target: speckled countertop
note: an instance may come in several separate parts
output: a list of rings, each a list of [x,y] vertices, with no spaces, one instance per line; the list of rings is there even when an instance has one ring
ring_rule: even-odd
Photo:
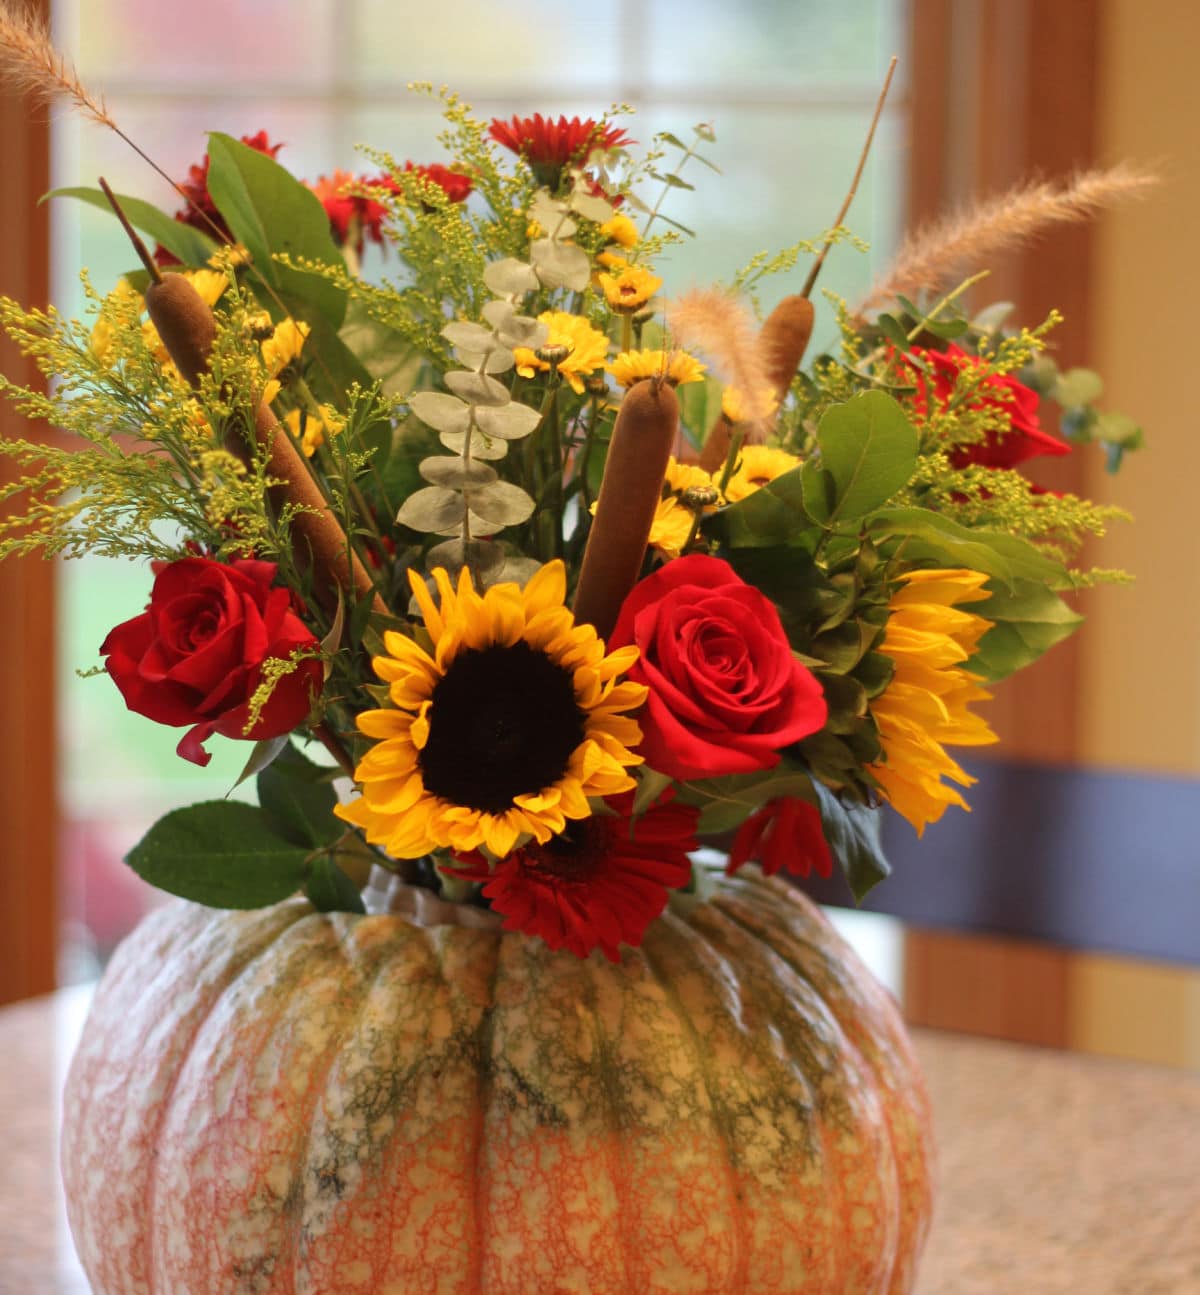
[[[917,1288],[925,1295],[1200,1295],[1200,1075],[918,1030],[916,1040],[931,1089],[940,1149],[938,1209]],[[88,1295],[63,1219],[54,1148],[56,1107],[64,1069],[86,1007],[86,994],[70,991],[0,1012],[0,1295]]]

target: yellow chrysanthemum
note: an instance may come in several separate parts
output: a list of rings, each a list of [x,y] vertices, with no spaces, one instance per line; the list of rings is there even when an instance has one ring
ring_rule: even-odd
[[[624,388],[630,388],[639,381],[650,378],[662,377],[673,386],[704,380],[705,365],[683,351],[635,350],[621,352],[608,368],[617,382]]]
[[[630,266],[626,257],[610,250],[606,250],[599,253],[596,257],[597,264],[614,273],[619,274]],[[598,274],[595,279],[595,286],[600,286]]]
[[[331,406],[323,403],[319,416],[309,411],[293,409],[285,416],[284,422],[293,437],[299,441],[304,455],[311,458],[318,448],[330,438],[337,435],[344,429],[345,421]]]
[[[639,242],[639,235],[635,224],[631,218],[624,214],[618,213],[600,226],[600,233],[608,240],[623,248],[628,249],[633,247]]]
[[[782,450],[761,445],[752,445],[742,447],[735,471],[726,484],[725,498],[728,503],[737,502],[799,465],[800,459]]]
[[[273,376],[277,375],[290,363],[299,356],[311,328],[306,322],[285,318],[277,324],[271,337],[263,341],[261,347],[263,361],[269,374]]]
[[[958,609],[957,604],[986,598],[984,574],[966,569],[939,569],[911,572],[889,603],[890,616],[880,651],[893,660],[896,674],[872,707],[885,757],[884,763],[869,766],[890,804],[922,834],[926,824],[938,821],[949,803],[970,809],[960,794],[942,781],[943,777],[967,787],[975,781],[945,751],[944,744],[982,745],[999,740],[984,720],[969,710],[970,703],[991,698],[991,694],[979,686],[980,677],[962,668],[992,623],[975,614]]]
[[[640,727],[626,714],[643,703],[648,689],[621,678],[638,656],[632,645],[608,654],[591,626],[577,625],[564,603],[567,577],[561,560],[542,567],[523,589],[511,582],[492,586],[480,597],[464,568],[456,590],[444,569],[433,572],[441,601],[436,605],[424,582],[410,570],[410,581],[433,646],[432,655],[410,638],[390,630],[383,634],[387,655],[374,658],[375,672],[388,684],[391,707],[359,714],[358,727],[375,742],[354,771],[364,794],[336,810],[340,817],[364,829],[368,840],[398,858],[416,858],[441,847],[464,852],[483,846],[502,858],[526,835],[544,843],[565,829],[567,821],[591,815],[588,797],[605,797],[635,787],[627,768],[642,762],[630,748],[642,740]]]
[[[555,366],[577,395],[584,392],[583,378],[603,367],[610,344],[605,334],[593,328],[585,318],[561,311],[545,311],[537,319],[547,326],[548,332],[542,347],[568,347],[568,355]],[[523,377],[530,378],[538,371],[548,371],[552,366],[529,348],[519,347],[514,349],[517,372]]]
[[[616,274],[602,273],[597,277],[610,309],[619,311],[630,312],[640,309],[661,288],[663,280],[643,267],[634,265],[627,265]]]
[[[722,396],[721,409],[726,418],[735,423],[751,420],[760,420],[768,418],[778,409],[779,401],[774,391],[768,388],[760,389],[755,392],[753,398],[748,399],[740,389],[731,386],[724,389]]]

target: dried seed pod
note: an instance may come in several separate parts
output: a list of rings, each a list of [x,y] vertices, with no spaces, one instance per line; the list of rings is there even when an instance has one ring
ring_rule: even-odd
[[[623,399],[614,428],[593,523],[586,546],[574,604],[576,620],[592,624],[602,638],[607,638],[615,625],[622,604],[640,573],[678,425],[679,407],[674,390],[666,383],[650,379],[637,382]]]

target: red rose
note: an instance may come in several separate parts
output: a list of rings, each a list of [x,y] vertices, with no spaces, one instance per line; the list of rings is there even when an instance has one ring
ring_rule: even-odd
[[[637,584],[624,602],[609,648],[635,643],[641,652],[628,677],[649,687],[649,697],[638,719],[644,734],[639,750],[652,768],[679,780],[761,770],[777,764],[781,750],[822,728],[828,713],[820,683],[793,655],[775,607],[764,594],[743,582],[726,562],[699,554],[674,560]]]
[[[1010,375],[996,375],[985,378],[966,407],[973,410],[997,410],[1007,416],[1010,428],[1008,432],[989,431],[983,441],[955,447],[949,455],[952,466],[959,469],[974,464],[991,468],[1012,468],[1023,461],[1043,455],[1062,455],[1070,452],[1071,446],[1041,430],[1039,419],[1039,395]],[[951,344],[943,352],[915,347],[910,354],[920,358],[931,371],[933,398],[937,405],[944,406],[953,395],[962,372],[980,364],[980,359]],[[918,414],[927,415],[929,407],[929,379],[917,370],[909,369],[918,389],[911,403]]]
[[[225,564],[197,556],[158,567],[147,611],[112,629],[99,651],[107,657],[106,666],[130,710],[169,726],[195,725],[178,744],[179,756],[205,766],[211,757],[202,744],[214,733],[233,738],[260,739],[284,735],[306,718],[323,682],[323,663],[313,656],[279,679],[257,720],[248,732],[249,702],[261,682],[263,664],[271,658],[288,659],[297,649],[317,647],[317,640],[294,611],[289,590],[271,587],[278,567],[272,563],[247,559]]]

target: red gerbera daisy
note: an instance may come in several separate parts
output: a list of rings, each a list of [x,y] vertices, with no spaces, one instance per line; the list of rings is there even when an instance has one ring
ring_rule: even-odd
[[[525,118],[515,116],[508,122],[493,118],[488,134],[497,142],[521,156],[528,162],[538,180],[553,189],[557,187],[563,167],[572,162],[583,162],[588,152],[595,148],[612,149],[632,143],[623,130],[589,118],[559,116],[558,121],[536,114]]]
[[[619,944],[639,945],[650,922],[665,909],[669,889],[685,885],[692,873],[688,852],[698,847],[695,835],[698,809],[672,803],[666,796],[635,819],[632,815],[633,794],[628,793],[605,801],[616,812],[572,822],[566,832],[542,845],[532,843],[510,854],[489,870],[486,859],[476,852],[461,859],[468,866],[451,870],[458,876],[486,882],[482,890],[494,909],[505,916],[504,928],[539,936],[554,950],[565,948],[582,958],[598,947],[612,963],[619,961]]]
[[[357,254],[361,256],[366,236],[376,243],[382,243],[382,222],[387,213],[383,204],[361,192],[355,192],[353,187],[370,184],[383,188],[390,187],[384,177],[370,181],[353,176],[350,172],[336,170],[331,177],[322,176],[309,187],[321,202],[326,212],[335,241],[342,247],[352,243]]]
[[[437,185],[444,191],[448,200],[455,203],[465,201],[472,191],[473,185],[469,176],[436,163],[421,165],[407,161],[404,168],[405,172],[412,172]]]
[[[780,798],[772,800],[746,819],[736,834],[730,853],[727,873],[732,874],[752,857],[758,860],[765,875],[774,875],[782,869],[797,876],[808,876],[814,869],[819,876],[830,877],[832,870],[832,857],[824,835],[819,810],[807,801],[796,798]]]
[[[200,164],[190,165],[187,178],[178,186],[188,201],[175,215],[173,219],[199,229],[228,243],[232,243],[234,239],[225,220],[215,206],[208,189],[209,156],[206,152]],[[261,130],[252,136],[241,136],[242,143],[274,159],[283,143],[270,144],[266,131]],[[159,244],[154,252],[157,264],[164,266],[178,264],[178,258]]]

